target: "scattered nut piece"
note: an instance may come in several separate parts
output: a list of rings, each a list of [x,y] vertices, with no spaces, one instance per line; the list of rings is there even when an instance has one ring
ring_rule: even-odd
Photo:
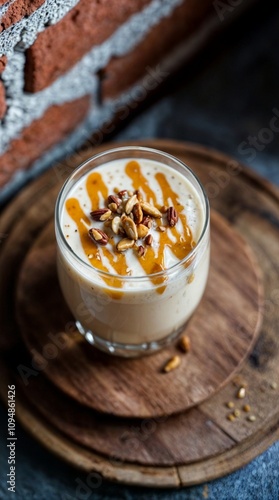
[[[243,406],[243,411],[247,413],[250,412],[251,408],[249,404],[247,404]]]
[[[149,215],[150,215],[155,218],[162,218],[162,214],[157,208],[145,201],[141,201],[141,207],[144,212]]]
[[[188,353],[191,349],[191,343],[190,338],[186,335],[184,335],[180,338],[179,343],[179,347],[184,353]]]
[[[276,390],[278,386],[279,385],[275,382],[271,382],[270,385],[271,389]]]
[[[125,209],[126,214],[129,215],[132,211],[134,207],[138,202],[138,199],[136,194],[133,195],[133,196],[129,198],[126,204]]]
[[[249,415],[247,418],[247,420],[251,422],[255,422],[256,420],[256,416],[254,415]]]
[[[187,284],[190,284],[194,281],[195,277],[194,273],[193,275],[192,273],[188,278],[187,282],[189,283]]]
[[[167,210],[167,215],[168,223],[170,227],[174,227],[176,225],[178,221],[178,217],[176,209],[173,207],[169,207]]]
[[[161,208],[161,212],[164,214],[167,212],[168,208],[166,205],[163,205]]]
[[[245,388],[244,387],[240,387],[237,393],[237,397],[238,399],[242,399],[245,398],[246,392]]]
[[[176,355],[177,356],[172,357],[165,365],[163,369],[164,372],[167,373],[174,370],[175,369],[180,365],[181,361],[180,357]]]
[[[149,234],[145,237],[145,241],[144,239],[146,245],[151,246],[153,241],[153,236],[150,234]]]
[[[158,225],[157,230],[161,232],[165,232],[167,228],[164,226],[159,226]]]
[[[148,234],[149,230],[150,229],[146,226],[142,224],[140,224],[137,226],[138,236],[139,238],[143,238]]]
[[[227,414],[227,419],[230,421],[234,421],[235,419],[235,418],[234,414],[229,414],[228,416]]]
[[[112,213],[110,209],[106,208],[102,209],[99,209],[91,212],[90,214],[94,221],[104,221],[108,220]]]
[[[116,247],[119,252],[124,252],[129,249],[133,247],[135,242],[134,240],[126,238],[125,238],[121,240],[120,240],[117,245]]]
[[[90,237],[94,242],[99,244],[102,245],[106,245],[108,242],[108,235],[101,230],[100,229],[92,228],[90,229],[89,229],[88,233]]]
[[[234,402],[230,401],[226,403],[226,406],[231,409],[234,408],[235,405]]]
[[[233,413],[236,418],[239,417],[241,413],[240,410],[236,409],[235,409]]]
[[[233,380],[233,384],[237,387],[242,387],[247,388],[247,383],[244,379],[242,375],[236,375]]]

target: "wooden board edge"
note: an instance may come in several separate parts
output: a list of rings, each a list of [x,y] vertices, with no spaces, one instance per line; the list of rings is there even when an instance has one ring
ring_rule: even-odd
[[[279,416],[277,415],[269,422],[269,426],[265,435],[259,441],[258,437],[260,432],[241,442],[240,444],[218,456],[218,465],[215,464],[214,457],[197,464],[193,463],[193,464],[177,466],[181,486],[192,486],[217,479],[230,474],[243,467],[244,467],[258,456],[263,453],[273,444],[279,439]],[[239,455],[241,455],[241,467],[239,464]],[[191,480],[188,479],[190,475],[196,478]],[[232,449],[235,449],[234,453],[232,455]],[[216,470],[220,467],[219,471]]]

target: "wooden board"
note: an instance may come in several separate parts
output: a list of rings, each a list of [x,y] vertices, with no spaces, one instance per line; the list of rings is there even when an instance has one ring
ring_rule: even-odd
[[[67,334],[64,327],[75,323],[61,295],[56,272],[56,248],[53,221],[46,227],[32,246],[23,264],[19,275],[16,300],[17,306],[17,316],[21,334],[31,353],[34,361],[40,366],[45,365],[44,374],[66,394],[97,411],[124,417],[150,418],[178,413],[202,402],[224,385],[249,353],[258,333],[261,322],[260,304],[261,298],[257,266],[252,261],[245,242],[220,215],[213,211],[211,218],[211,261],[209,279],[205,295],[198,309],[186,327],[185,332],[192,341],[192,348],[188,355],[182,355],[180,368],[168,374],[162,374],[162,368],[168,359],[180,353],[174,344],[154,355],[130,360],[107,355],[90,346],[77,332]],[[8,244],[5,251],[10,252]]]
[[[144,141],[145,145],[164,150],[179,157],[191,166],[201,179],[208,191],[212,206],[225,216],[242,235],[256,255],[263,273],[265,313],[259,339],[252,353],[245,362],[235,383],[230,382],[210,399],[178,417],[172,417],[165,422],[160,422],[160,430],[152,430],[155,419],[150,419],[128,428],[136,442],[140,441],[140,454],[136,457],[130,456],[130,462],[115,458],[107,448],[108,457],[94,450],[89,442],[77,445],[70,436],[69,423],[59,430],[59,424],[43,408],[42,400],[34,394],[41,394],[45,383],[55,397],[62,394],[44,379],[43,373],[39,372],[32,380],[35,384],[34,393],[30,386],[21,388],[21,383],[17,380],[17,419],[44,445],[67,461],[89,472],[93,469],[109,479],[133,484],[165,486],[189,485],[213,479],[244,465],[279,437],[279,405],[278,390],[271,388],[272,382],[279,382],[279,343],[277,326],[279,321],[278,274],[278,255],[279,199],[278,190],[236,163],[237,170],[232,171],[233,159],[204,147],[168,141]],[[0,301],[10,306],[1,311],[2,336],[0,340],[2,349],[0,392],[6,401],[6,387],[13,374],[18,377],[17,367],[26,360],[26,353],[19,350],[20,335],[14,320],[14,293],[19,271],[28,249],[52,215],[53,206],[62,178],[69,173],[69,163],[76,164],[93,153],[88,151],[67,163],[53,169],[23,191],[4,213],[0,222],[0,233],[6,235],[2,243],[0,257]],[[179,460],[177,455],[179,448],[191,447],[188,423],[184,422],[183,446],[173,439],[173,431],[167,432],[168,422],[177,418],[185,418],[195,412],[194,422],[203,429],[201,443],[206,443],[200,459]],[[244,383],[248,384],[245,402],[249,401],[257,418],[255,422],[248,422],[244,413],[232,423],[225,418],[229,411],[224,404],[231,399],[241,410],[243,402],[235,398],[237,387]],[[174,465],[147,465],[148,461],[156,463],[156,448],[161,457],[162,444],[172,452]],[[83,411],[91,411],[83,408],[76,424],[82,435]],[[24,211],[28,211],[28,226],[20,219]],[[209,444],[211,432],[218,433],[219,438]],[[40,221],[37,217],[36,205],[40,203]],[[92,439],[89,430],[82,438]],[[9,244],[12,251],[4,252]],[[170,455],[164,459],[170,464]],[[94,151],[105,149],[106,145]]]

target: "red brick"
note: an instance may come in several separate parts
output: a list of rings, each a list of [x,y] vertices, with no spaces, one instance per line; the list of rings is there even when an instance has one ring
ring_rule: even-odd
[[[112,59],[105,70],[102,73],[102,95],[104,99],[115,97],[143,78],[147,71],[147,67],[153,67],[157,65],[176,45],[189,37],[193,32],[212,12],[212,0],[203,0],[199,2],[199,9],[196,8],[196,0],[186,0],[183,4],[175,9],[171,16],[163,19],[154,27],[140,44],[126,56]]]
[[[5,92],[4,86],[3,85],[1,81],[0,82],[0,120],[4,117],[6,110]]]
[[[40,7],[46,0],[16,0],[8,9],[6,13],[0,18],[0,32],[1,32],[16,23],[24,17],[28,16]],[[0,4],[1,6],[1,1]]]
[[[7,63],[7,59],[6,56],[2,56],[1,58],[0,56],[0,75],[4,70],[5,68]]]
[[[45,88],[75,64],[87,52],[95,45],[102,43],[107,38],[124,22],[134,13],[141,10],[144,6],[150,3],[150,0],[80,0],[76,7],[71,10],[62,20],[55,25],[47,28],[39,34],[36,41],[26,54],[25,82],[25,90],[31,92],[36,92]]]
[[[13,175],[16,171],[29,168],[34,161],[50,148],[60,141],[80,123],[85,117],[88,111],[90,102],[90,98],[86,96],[82,98],[59,106],[54,105],[47,110],[43,117],[35,121],[28,127],[24,129],[20,137],[12,141],[9,148],[0,158],[0,186],[3,186]]]

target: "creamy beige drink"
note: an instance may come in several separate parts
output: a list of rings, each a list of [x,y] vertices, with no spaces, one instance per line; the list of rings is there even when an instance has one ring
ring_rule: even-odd
[[[197,180],[188,169],[171,157],[166,162],[164,153],[142,150],[137,157],[128,148],[117,156],[110,153],[81,167],[81,173],[64,186],[57,205],[56,229],[58,245],[58,270],[61,287],[66,300],[78,323],[79,328],[89,341],[108,351],[126,355],[157,349],[178,333],[196,308],[203,294],[207,279],[209,263],[209,240],[208,207],[204,194]]]

